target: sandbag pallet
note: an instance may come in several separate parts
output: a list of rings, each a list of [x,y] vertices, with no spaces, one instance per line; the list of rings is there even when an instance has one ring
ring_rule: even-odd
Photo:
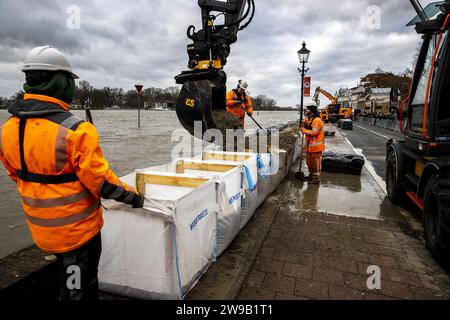
[[[302,148],[301,144],[301,140],[299,136],[298,135],[294,135],[296,136],[296,140],[294,146],[294,147],[287,155],[287,159],[286,168],[285,177],[288,175],[289,171],[294,163],[299,159],[301,152],[301,148]]]
[[[205,178],[171,173],[139,171],[121,179],[126,183],[139,189],[147,198],[142,209],[132,209],[128,206],[110,201],[104,201],[104,206],[109,209],[104,214],[104,227],[102,233],[103,250],[99,267],[99,282],[101,290],[138,299],[182,299],[214,260],[216,248],[216,229],[218,205],[215,198],[210,196],[216,193],[216,181]]]
[[[289,153],[283,150],[272,150],[268,154],[219,152],[213,151],[204,152],[199,159],[179,159],[167,165],[139,170],[121,180],[145,194],[146,198],[143,209],[132,209],[128,206],[111,201],[105,201],[105,224],[102,234],[103,252],[99,268],[99,281],[101,290],[138,299],[182,299],[196,283],[209,266],[229,245],[269,194],[273,192],[286,175],[291,164],[295,162],[299,150],[297,145]]]
[[[177,172],[201,177],[205,177],[216,180],[217,185],[216,192],[217,201],[219,205],[219,210],[217,214],[217,226],[216,235],[217,241],[216,252],[216,256],[220,256],[228,247],[240,231],[241,211],[241,201],[243,190],[241,183],[243,180],[244,169],[242,163],[236,162],[231,162],[207,161],[191,159],[181,159],[174,162]]]
[[[287,170],[287,152],[284,150],[280,150],[276,149],[278,150],[273,150],[269,153],[262,154],[258,155],[258,161],[257,159],[258,169],[258,187],[257,208],[261,205],[269,195],[273,193],[281,182],[285,178]]]
[[[244,177],[242,185],[243,189],[243,193],[241,205],[241,212],[240,229],[243,229],[251,218],[258,207],[258,178],[257,155],[256,153],[223,152],[217,151],[209,151],[202,154],[203,160],[212,160],[225,162],[241,162],[244,170]]]

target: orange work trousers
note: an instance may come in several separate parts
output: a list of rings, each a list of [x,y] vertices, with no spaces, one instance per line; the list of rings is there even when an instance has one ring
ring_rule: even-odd
[[[307,165],[310,175],[315,176],[320,176],[320,174],[322,170],[322,152],[309,153],[309,151],[306,155],[306,159]]]

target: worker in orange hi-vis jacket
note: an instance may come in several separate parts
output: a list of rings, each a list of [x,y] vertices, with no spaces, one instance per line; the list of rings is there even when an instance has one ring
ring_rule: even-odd
[[[101,236],[100,231],[103,225],[102,210],[100,199],[111,199],[131,205],[135,208],[143,207],[144,197],[131,187],[120,181],[103,156],[99,143],[97,131],[94,125],[75,116],[69,112],[69,104],[73,99],[75,88],[74,79],[79,78],[73,73],[67,58],[58,50],[48,45],[32,49],[26,59],[22,69],[26,77],[24,87],[25,95],[8,109],[12,116],[0,129],[0,158],[8,174],[16,184],[31,234],[36,245],[45,252],[55,254],[58,258],[61,285],[60,300],[98,300],[98,287],[97,272],[101,251]],[[72,277],[76,277],[79,281],[70,281]]]
[[[249,94],[248,90],[248,83],[243,80],[239,80],[238,87],[227,93],[226,99],[226,103],[227,111],[240,119],[242,128],[244,128],[245,124],[245,115],[253,116],[253,111],[251,99],[248,95]]]
[[[313,184],[319,184],[322,167],[322,155],[325,150],[325,138],[323,121],[321,119],[317,107],[314,103],[309,103],[306,105],[307,111],[307,117],[305,121],[302,125],[301,131],[305,136],[306,144],[305,148],[307,165],[310,175],[306,178]]]

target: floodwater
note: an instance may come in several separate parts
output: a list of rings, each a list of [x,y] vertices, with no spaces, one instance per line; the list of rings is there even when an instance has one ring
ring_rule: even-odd
[[[109,162],[111,169],[115,171],[117,175],[122,176],[134,171],[134,169],[165,164],[171,161],[171,151],[180,141],[171,141],[172,133],[178,129],[182,129],[175,112],[155,111],[141,111],[141,128],[137,129],[137,111],[128,111],[116,110],[114,111],[92,111],[94,122],[98,130],[104,155]],[[20,203],[19,197],[14,184],[7,176],[5,170],[1,167],[0,172],[0,258],[31,244],[32,242]],[[296,120],[299,112],[255,112],[254,117],[264,128],[281,123]],[[0,110],[0,123],[2,124],[9,118],[9,113],[5,110]],[[258,129],[251,119],[246,118],[246,129]],[[84,111],[73,111],[75,115],[84,118]],[[185,135],[189,136],[186,131]]]

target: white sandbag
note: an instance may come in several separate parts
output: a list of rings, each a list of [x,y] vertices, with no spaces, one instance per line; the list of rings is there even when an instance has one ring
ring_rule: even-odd
[[[104,201],[104,205],[110,210],[105,210],[102,234],[103,250],[99,266],[99,281],[101,290],[138,299],[182,299],[214,260],[216,217],[218,208],[215,197],[216,185],[215,181],[209,181],[196,188],[146,184],[146,198],[143,209],[133,209],[129,206],[111,201]],[[136,173],[121,179],[135,188]],[[190,176],[161,173],[166,176]]]
[[[176,173],[176,164],[173,162],[169,163],[164,165],[148,167],[141,170],[143,171],[162,172],[166,172]]]
[[[277,157],[273,157],[274,161],[273,166],[273,172],[277,172],[271,176],[270,179],[270,193],[274,192],[279,185],[284,179],[287,171],[287,151],[285,150],[275,150],[271,152],[275,152],[277,153]],[[278,170],[275,169],[277,168]]]
[[[244,173],[243,194],[241,205],[241,214],[240,229],[244,228],[255,212],[258,206],[258,185],[257,187],[258,180],[257,153],[222,152],[215,151],[217,152],[210,151],[203,154],[203,158],[206,160],[212,160],[210,159],[218,160],[239,162],[243,164]]]
[[[217,229],[216,233],[217,241],[217,248],[216,257],[221,255],[236,237],[240,230],[241,210],[241,198],[243,190],[241,186],[242,176],[244,171],[243,167],[243,163],[237,162],[190,159],[178,159],[164,166],[152,167],[143,169],[147,171],[156,171],[170,173],[182,173],[197,177],[202,177],[216,180],[219,185],[217,188],[217,198],[220,205],[220,209],[217,216]],[[225,172],[221,171],[206,170],[208,166],[213,169],[215,165],[225,165],[233,168]],[[192,165],[184,167],[184,164],[198,164],[199,168],[192,169]]]
[[[236,162],[242,163],[249,171],[252,184],[256,185],[258,181],[257,158],[257,154],[255,153],[230,152],[209,151],[203,153],[203,160],[216,160]]]
[[[302,146],[301,143],[301,137],[299,136],[297,136],[297,139],[295,145],[293,160],[294,163],[299,159],[301,151]]]
[[[212,169],[216,165],[225,165],[234,167],[231,170],[224,172],[209,170],[199,170],[185,169],[183,173],[201,177],[215,178],[218,184],[217,194],[220,207],[217,216],[217,256],[220,256],[232,242],[240,231],[241,207],[241,199],[242,193],[241,182],[243,178],[243,164],[236,162],[212,161],[208,161],[189,159],[182,159],[178,161],[191,164],[211,165]]]
[[[255,185],[253,190],[251,189],[245,190],[245,195],[242,199],[241,214],[240,228],[243,229],[247,224],[253,216],[257,209],[259,205],[258,204],[258,189],[257,185]]]
[[[272,192],[271,189],[271,181],[274,174],[274,169],[275,167],[273,163],[273,158],[271,152],[266,154],[259,154],[257,159],[258,173],[258,186],[257,205],[258,208]]]
[[[291,169],[292,166],[299,158],[301,150],[301,138],[297,136],[296,142],[294,147],[287,155],[287,163],[285,175],[286,177],[287,175]]]

